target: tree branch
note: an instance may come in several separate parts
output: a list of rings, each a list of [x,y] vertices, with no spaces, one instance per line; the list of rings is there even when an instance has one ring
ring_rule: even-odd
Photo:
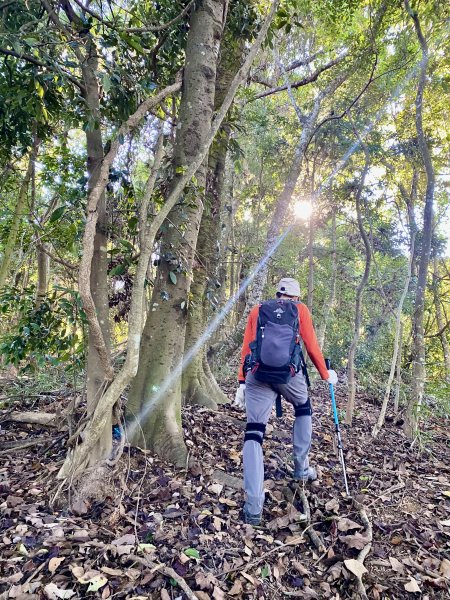
[[[0,48],[0,53],[6,56],[10,56],[15,58],[20,59],[45,69],[48,69],[61,74],[64,76],[75,85],[82,91],[84,90],[83,84],[73,76],[59,68],[56,68],[49,64],[40,61],[34,57],[30,55],[26,54],[20,54],[14,51]]]
[[[171,20],[164,24],[151,26],[151,25],[140,28],[129,28],[125,30],[128,33],[137,33],[158,32],[168,28],[175,24],[185,16],[189,11],[194,4],[194,0],[190,0],[190,1],[182,11],[175,17]]]
[[[319,78],[320,74],[338,64],[342,62],[347,56],[347,54],[344,54],[332,60],[320,67],[312,74],[296,82],[290,84],[291,89],[295,89],[306,85],[315,81]],[[287,84],[279,86],[265,92],[260,93],[247,102],[249,102],[269,96],[282,91],[288,90],[288,86]]]

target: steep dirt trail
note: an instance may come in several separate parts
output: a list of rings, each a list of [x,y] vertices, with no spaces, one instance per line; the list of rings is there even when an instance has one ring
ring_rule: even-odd
[[[311,456],[321,478],[305,489],[314,528],[325,551],[317,550],[306,531],[299,491],[290,480],[292,414],[286,403],[283,419],[271,418],[264,446],[267,492],[263,527],[244,526],[239,515],[244,496],[240,486],[244,414],[224,404],[217,413],[201,408],[186,407],[183,417],[191,467],[178,471],[151,454],[127,447],[118,467],[98,482],[99,500],[75,504],[74,511],[48,506],[58,484],[54,476],[65,453],[63,431],[3,421],[0,437],[0,487],[1,533],[0,548],[1,598],[163,598],[280,598],[294,596],[305,598],[361,598],[353,562],[368,543],[367,528],[355,503],[345,497],[340,465],[333,447],[333,429],[328,394],[322,383],[313,392],[314,438]],[[362,580],[368,598],[447,598],[450,581],[450,490],[449,435],[444,423],[429,421],[424,433],[429,451],[420,453],[417,443],[412,449],[400,429],[391,421],[375,441],[369,436],[379,408],[370,399],[359,397],[354,428],[342,431],[352,498],[365,507],[373,537]],[[44,396],[30,408],[20,402],[21,409],[54,411],[68,399]],[[31,440],[36,437],[47,441],[25,449],[5,451],[5,443],[18,439]],[[345,397],[337,389],[338,402]]]

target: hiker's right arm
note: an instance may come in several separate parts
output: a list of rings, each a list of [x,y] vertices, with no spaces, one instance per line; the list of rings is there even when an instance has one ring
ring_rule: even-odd
[[[256,337],[256,332],[258,317],[259,309],[259,305],[253,307],[249,314],[245,331],[244,336],[243,342],[241,350],[241,359],[239,371],[238,376],[239,383],[245,383],[245,377],[243,369],[245,358],[250,352],[250,344]]]

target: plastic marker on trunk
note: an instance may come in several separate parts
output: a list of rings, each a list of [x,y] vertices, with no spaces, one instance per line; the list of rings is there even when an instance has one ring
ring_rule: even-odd
[[[340,431],[339,422],[335,398],[334,391],[334,386],[330,382],[329,386],[332,405],[334,422],[335,426],[335,431],[337,442],[337,446],[340,460],[343,471],[344,482],[347,495],[350,497],[350,494],[348,486],[346,469],[341,436]],[[331,369],[331,364],[330,359],[326,358],[325,361],[327,369]]]

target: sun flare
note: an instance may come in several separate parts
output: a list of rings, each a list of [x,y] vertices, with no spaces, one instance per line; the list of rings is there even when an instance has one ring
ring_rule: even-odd
[[[295,202],[294,207],[294,213],[296,218],[307,221],[311,217],[313,209],[311,202],[303,200],[301,202],[300,200]]]

